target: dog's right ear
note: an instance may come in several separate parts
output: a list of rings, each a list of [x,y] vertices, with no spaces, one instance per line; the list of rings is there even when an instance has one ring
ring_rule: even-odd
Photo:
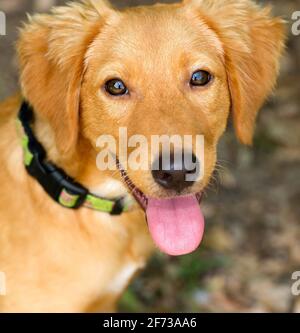
[[[231,105],[234,124],[237,136],[240,141],[245,144],[252,144],[253,136],[255,126],[255,122],[258,112],[266,98],[270,95],[277,79],[279,67],[279,61],[284,51],[285,37],[285,25],[283,20],[279,17],[274,17],[271,13],[271,8],[257,5],[253,0],[184,0],[183,4],[188,11],[195,17],[206,23],[212,31],[214,31],[223,47],[224,56],[229,88],[231,96]]]
[[[86,0],[81,3],[72,3],[67,6],[54,8],[50,15],[43,14],[34,16],[29,18],[30,22],[21,30],[21,34],[18,44],[18,52],[22,92],[39,116],[47,120],[52,128],[54,133],[58,150],[62,153],[68,153],[75,147],[78,136],[79,122],[80,91],[84,70],[85,55],[90,45],[99,33],[106,20],[114,11],[110,5],[104,0]]]

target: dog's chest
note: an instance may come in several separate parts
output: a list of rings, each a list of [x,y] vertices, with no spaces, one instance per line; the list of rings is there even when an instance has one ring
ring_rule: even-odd
[[[125,264],[120,269],[115,275],[110,282],[107,287],[107,292],[109,293],[120,294],[125,289],[136,272],[144,266],[144,264],[132,261]]]
[[[90,243],[88,247],[88,253],[84,253],[84,248],[81,250],[82,256],[79,261],[82,266],[82,272],[81,281],[85,281],[84,286],[89,280],[89,291],[97,300],[120,296],[132,279],[136,272],[144,267],[149,256],[153,249],[153,245],[148,233],[146,224],[141,214],[131,214],[122,216],[118,219],[92,212],[90,218],[85,220],[98,225],[99,228],[94,229],[93,236],[94,244]],[[100,234],[96,235],[96,230]]]

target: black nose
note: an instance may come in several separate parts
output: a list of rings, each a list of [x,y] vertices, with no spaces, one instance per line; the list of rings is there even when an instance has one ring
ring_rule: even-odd
[[[152,170],[152,175],[156,183],[166,189],[173,190],[180,192],[186,188],[192,186],[194,182],[195,177],[188,177],[188,175],[196,175],[197,171],[197,166],[198,160],[194,154],[189,154],[189,156],[182,154],[178,155],[171,154],[168,165],[164,165],[162,155],[153,163]],[[189,179],[192,178],[193,180]]]

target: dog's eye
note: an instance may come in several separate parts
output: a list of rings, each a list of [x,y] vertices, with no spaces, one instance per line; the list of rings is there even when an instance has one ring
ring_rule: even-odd
[[[121,79],[113,79],[106,82],[105,86],[105,90],[111,95],[115,96],[119,96],[123,95],[128,94],[128,90],[126,86]]]
[[[191,79],[190,84],[193,86],[204,86],[208,84],[211,80],[211,74],[206,71],[202,70],[200,70],[195,72],[194,72]]]

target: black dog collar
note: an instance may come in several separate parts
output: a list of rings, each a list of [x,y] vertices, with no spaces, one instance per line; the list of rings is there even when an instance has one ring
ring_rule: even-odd
[[[125,203],[125,198],[120,198],[112,200],[110,199],[101,198],[92,194],[83,186],[75,181],[70,177],[61,169],[54,164],[47,160],[46,151],[34,135],[31,126],[34,120],[33,108],[26,102],[24,101],[21,107],[18,118],[24,133],[23,134],[22,143],[24,154],[24,162],[27,170],[30,175],[37,180],[50,197],[62,206],[71,209],[77,209],[81,207],[87,207],[101,212],[105,212],[114,215],[119,215],[124,212],[128,211],[128,207]]]

